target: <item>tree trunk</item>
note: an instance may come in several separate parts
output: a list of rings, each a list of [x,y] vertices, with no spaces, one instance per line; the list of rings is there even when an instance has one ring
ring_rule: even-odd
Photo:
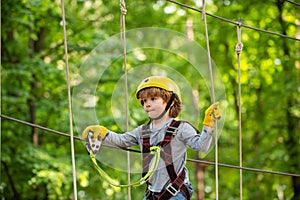
[[[36,97],[35,93],[36,89],[36,77],[34,73],[32,75],[32,79],[30,83],[31,87],[31,96],[28,100],[29,111],[30,115],[30,121],[31,123],[36,124],[36,110],[35,101]],[[32,143],[36,146],[38,146],[38,130],[36,127],[32,127],[31,135],[32,137]],[[30,50],[31,48],[30,56],[33,60],[34,57],[35,51],[35,43],[32,38],[30,38],[29,42]],[[34,65],[33,67],[35,67]],[[31,33],[31,30],[30,31]]]
[[[30,122],[34,124],[36,124],[37,123],[36,118],[36,108],[35,101],[37,98],[36,92],[37,88],[37,82],[38,80],[35,73],[32,74],[32,79],[30,83],[31,87],[31,94],[32,96],[28,101],[30,116]],[[38,33],[37,34],[38,38],[37,40],[33,40],[31,37],[29,40],[29,45],[31,50],[30,55],[31,58],[33,59],[36,53],[41,51],[39,50],[43,49],[43,47],[45,39],[45,33],[46,31],[44,27],[40,27],[40,29]],[[39,142],[38,134],[38,130],[36,127],[32,127],[32,133],[31,131],[32,139],[32,143],[36,146],[38,146]],[[30,32],[31,34],[32,30],[30,27]],[[32,67],[37,67],[33,65]]]
[[[8,178],[9,184],[13,192],[13,199],[17,200],[21,199],[20,195],[17,190],[14,183],[13,178],[10,174],[9,172],[9,168],[6,162],[2,161],[1,164],[2,162],[4,170],[6,173]]]
[[[28,100],[29,109],[30,113],[30,122],[34,124],[36,124],[36,108],[35,104],[34,99],[29,99],[31,100]],[[32,143],[36,146],[38,146],[38,129],[36,127],[32,127],[31,133],[32,139]],[[32,81],[31,86],[31,88],[34,92],[35,85]],[[34,80],[34,75],[32,75],[32,76]]]
[[[205,191],[204,193],[205,186],[204,179],[205,169],[207,166],[206,164],[198,163],[196,163],[196,174],[197,182],[196,199],[199,200],[204,200],[205,198]],[[201,159],[199,157],[197,153],[196,159],[199,160]]]

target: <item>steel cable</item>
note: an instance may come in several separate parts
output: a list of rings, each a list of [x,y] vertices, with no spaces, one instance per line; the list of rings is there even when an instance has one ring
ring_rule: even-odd
[[[247,167],[241,167],[239,166],[222,163],[218,163],[218,166],[223,167],[237,169],[242,169],[248,171],[259,172],[272,174],[277,175],[289,176],[296,177],[300,177],[300,174],[299,174],[284,172],[273,171],[260,169]],[[35,124],[31,123],[21,120],[6,116],[7,115],[0,114],[0,118],[15,122],[40,129],[49,132],[59,135],[59,136],[70,137],[70,135],[62,132],[51,129]],[[186,159],[190,162],[200,163],[205,164],[211,165],[215,165],[215,162],[201,160],[191,159]],[[101,146],[105,146],[109,148],[116,148],[120,150],[129,151],[135,153],[142,153],[138,150],[121,148],[116,146],[104,145]],[[85,142],[85,140],[79,137],[75,136],[73,136],[73,138],[80,141]]]

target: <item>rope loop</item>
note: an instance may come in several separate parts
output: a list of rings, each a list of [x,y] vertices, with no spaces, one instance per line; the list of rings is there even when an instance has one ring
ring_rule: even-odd
[[[126,15],[127,13],[126,4],[125,6],[125,1],[124,0],[120,0],[120,7],[122,15]]]
[[[206,9],[206,1],[204,0],[202,0],[202,19],[204,19],[206,14],[205,7]]]
[[[150,153],[152,154],[156,154],[154,153],[160,152],[160,147],[158,146],[151,146],[150,149]]]
[[[240,18],[237,23],[237,30],[238,42],[235,48],[235,50],[238,55],[241,54],[243,47],[243,45],[241,41],[241,33],[242,21]]]
[[[98,164],[96,159],[96,155],[91,151],[88,153],[90,153],[90,157],[94,164],[95,169],[97,170],[100,176],[104,179],[111,185],[116,187],[127,188],[134,186],[134,187],[139,186],[147,182],[154,174],[158,167],[158,166],[160,159],[160,147],[156,146],[154,146],[150,148],[151,154],[154,154],[153,162],[149,168],[149,170],[146,175],[136,182],[132,183],[128,183],[127,185],[122,185],[117,183],[117,181],[111,178]]]

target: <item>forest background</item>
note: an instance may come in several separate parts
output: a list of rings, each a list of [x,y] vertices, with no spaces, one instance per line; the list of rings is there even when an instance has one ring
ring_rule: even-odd
[[[300,56],[299,3],[281,0],[253,1],[231,0],[218,0],[206,2],[206,12],[234,21],[241,18],[243,24],[289,36],[296,39],[287,38],[243,27],[241,38],[244,46],[241,55],[241,90],[242,142],[243,166],[273,172],[291,173],[295,176],[243,170],[243,200],[260,199],[300,199],[300,130],[300,84]],[[61,2],[57,0],[11,0],[1,2],[1,114],[65,133],[70,132],[64,49]],[[9,120],[1,118],[1,199],[72,199],[74,195],[73,186],[70,139],[58,135]],[[207,15],[207,22],[211,56],[218,71],[226,92],[222,97],[221,108],[224,115],[218,143],[218,161],[225,164],[239,166],[239,117],[238,94],[238,64],[235,49],[237,42],[237,26]],[[98,0],[66,0],[65,5],[70,76],[72,90],[82,83],[77,79],[82,66],[95,48],[104,41],[120,32],[120,6],[118,1]],[[206,49],[205,31],[201,13],[167,1],[140,1],[126,1],[126,30],[132,30],[145,27],[162,28],[178,32],[193,40]],[[211,95],[205,81],[196,78],[193,68],[179,56],[171,56],[166,52],[151,48],[129,53],[127,63],[130,70],[149,63],[156,63],[169,66],[184,77],[197,95],[198,101],[193,105],[201,123],[205,108],[211,103]],[[109,186],[96,172],[82,142],[75,140],[75,149],[78,199],[126,199],[127,190]],[[111,105],[113,94],[124,74],[122,57],[119,57],[103,74],[96,89],[96,95],[91,97],[94,105],[90,105],[101,124],[118,133],[125,130],[116,124],[115,109],[121,109]],[[215,165],[187,162],[195,192],[192,199],[216,199],[215,180]],[[219,199],[239,199],[240,190],[239,169],[219,167]],[[137,102],[129,106],[130,116],[130,128],[147,120],[140,110]],[[105,165],[101,165],[106,172],[121,183],[127,183],[127,172]],[[130,189],[132,199],[142,199],[144,190],[143,186]],[[199,10],[203,9],[200,1],[184,0],[180,2]],[[215,153],[213,148],[203,159],[214,163]],[[199,154],[192,150],[188,152],[189,159],[199,159]],[[139,179],[140,174],[132,174],[132,181]],[[75,129],[74,135],[80,136],[80,129]],[[139,73],[140,79],[144,78],[147,74]],[[75,101],[77,107],[85,106]],[[171,73],[163,69],[159,73]],[[134,99],[134,93],[130,93],[130,99]],[[126,163],[126,157],[118,162]],[[125,100],[123,92],[119,99]],[[167,38],[158,38],[162,42]],[[200,129],[202,124],[195,124]],[[90,118],[82,113],[85,118]]]

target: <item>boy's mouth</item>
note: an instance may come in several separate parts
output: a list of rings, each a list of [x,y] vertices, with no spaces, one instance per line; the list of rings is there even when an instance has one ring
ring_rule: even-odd
[[[154,112],[154,110],[152,109],[150,110],[146,110],[146,111],[148,114],[152,112]]]

